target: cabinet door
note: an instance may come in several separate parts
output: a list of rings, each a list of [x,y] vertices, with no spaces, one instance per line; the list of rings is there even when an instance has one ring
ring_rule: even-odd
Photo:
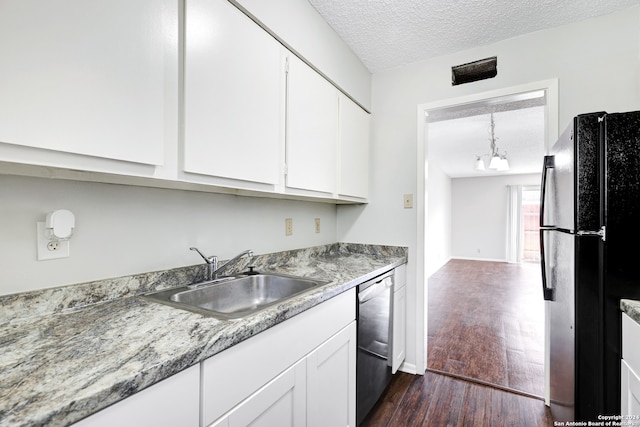
[[[302,360],[271,381],[251,396],[221,420],[211,426],[238,427],[271,427],[275,426],[290,427],[304,426],[305,420],[306,392],[305,388],[306,380],[306,361]]]
[[[177,93],[177,82],[174,78],[177,67],[177,24],[178,2],[170,0],[141,0],[133,2],[125,0],[74,0],[58,1],[19,0],[2,2],[0,19],[0,143],[155,165],[163,164],[167,100]]]
[[[185,90],[185,116],[184,169],[188,172],[261,183],[278,184],[282,164],[281,157],[282,133],[284,114],[284,69],[280,45],[272,37],[226,0],[186,0]]]
[[[332,194],[336,192],[337,180],[338,97],[338,92],[330,83],[295,56],[290,55],[287,78],[287,120],[286,153],[287,172],[286,185],[293,188],[323,192]]]
[[[368,198],[369,172],[369,153],[370,117],[368,113],[344,95],[341,94],[339,110],[339,143],[340,147],[339,152],[339,186],[338,191],[339,195]]]
[[[622,313],[622,357],[630,367],[633,370],[638,374],[640,370],[640,324],[636,322],[629,316],[625,313]]]
[[[623,359],[621,362],[622,383],[621,396],[621,414],[629,416],[633,415],[639,418],[633,418],[636,422],[640,423],[640,378],[629,366]]]
[[[356,371],[356,323],[353,322],[310,354],[307,358],[307,427],[339,427],[350,426],[355,427],[355,393]]]
[[[406,286],[402,286],[401,288],[394,291],[393,298],[393,331],[392,354],[392,373],[395,374],[405,359],[406,351],[405,352],[406,344]]]
[[[640,416],[640,325],[625,313],[622,313],[622,353],[623,358],[621,361],[621,411],[622,415],[629,415]],[[640,418],[629,418],[628,421],[635,421],[640,423]]]
[[[190,427],[199,427],[199,387],[200,365],[195,365],[189,368],[145,389],[74,424],[73,427],[136,427],[140,426],[171,427],[179,426]]]

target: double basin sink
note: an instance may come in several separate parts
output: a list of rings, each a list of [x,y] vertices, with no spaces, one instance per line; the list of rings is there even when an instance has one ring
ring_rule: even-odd
[[[328,283],[329,282],[308,278],[276,274],[255,274],[241,277],[235,277],[223,278],[182,287],[146,294],[142,298],[171,306],[226,320],[231,319],[240,319],[297,296]]]

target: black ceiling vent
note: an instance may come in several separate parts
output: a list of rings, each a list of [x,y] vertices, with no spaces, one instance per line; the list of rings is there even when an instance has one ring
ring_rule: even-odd
[[[492,78],[497,75],[497,57],[491,57],[468,63],[452,67],[452,85],[457,85]]]

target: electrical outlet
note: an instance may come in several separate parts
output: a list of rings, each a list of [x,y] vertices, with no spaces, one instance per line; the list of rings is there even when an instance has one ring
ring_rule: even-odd
[[[403,198],[404,200],[404,207],[405,209],[412,208],[413,206],[413,194],[404,194]]]
[[[50,240],[47,235],[44,222],[37,222],[37,261],[70,257],[70,244],[69,240]]]
[[[315,233],[320,233],[321,229],[320,224],[320,218],[316,218],[314,219],[315,225]]]
[[[285,221],[285,235],[287,236],[291,236],[293,233],[293,229],[292,218],[286,218]]]

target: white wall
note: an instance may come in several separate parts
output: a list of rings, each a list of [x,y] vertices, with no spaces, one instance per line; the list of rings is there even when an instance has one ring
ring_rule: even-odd
[[[451,238],[452,234],[452,220],[453,216],[452,205],[452,179],[448,176],[436,165],[432,165],[428,168],[427,187],[427,217],[426,248],[426,261],[425,276],[428,277],[440,268],[451,258],[452,250]]]
[[[453,258],[476,259],[506,262],[508,192],[507,185],[527,185],[540,186],[540,174],[528,174],[526,175],[510,175],[487,177],[461,178],[452,180],[452,228],[451,241]]]
[[[408,300],[417,305],[408,307],[407,363],[416,363],[424,350],[416,348],[417,333],[414,327],[422,320],[416,318],[416,311],[423,302],[418,300],[418,287],[424,287],[424,277],[417,284],[417,224],[416,209],[402,209],[402,197],[404,193],[414,193],[416,206],[425,195],[417,194],[417,106],[421,104],[460,97],[555,78],[559,81],[559,122],[562,131],[575,114],[597,110],[620,111],[640,109],[640,6],[610,15],[523,36],[379,73],[373,76],[372,98],[371,199],[367,207],[338,207],[338,239],[356,242],[369,242],[405,245],[409,247],[408,284]],[[498,57],[498,76],[492,79],[451,87],[451,66],[465,63],[495,55]]]
[[[228,259],[244,249],[250,249],[259,254],[332,243],[336,241],[336,207],[330,204],[223,195],[207,193],[0,175],[0,295],[197,264],[203,260],[188,248],[194,245],[209,255],[217,255],[222,259]],[[47,212],[61,208],[70,210],[76,215],[76,228],[72,237],[69,258],[41,261],[36,261],[36,222],[44,220]],[[293,218],[293,236],[285,236],[285,218]],[[314,218],[321,218],[321,233],[315,234]]]

